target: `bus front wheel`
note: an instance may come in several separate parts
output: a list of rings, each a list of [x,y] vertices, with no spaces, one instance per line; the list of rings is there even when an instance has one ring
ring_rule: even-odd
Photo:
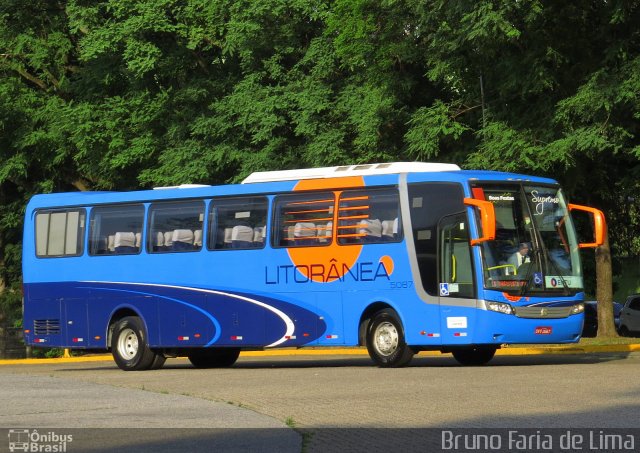
[[[490,361],[494,357],[497,348],[493,347],[470,347],[470,348],[451,350],[453,356],[461,365],[470,366],[477,366],[484,365]]]
[[[197,349],[190,353],[188,356],[189,361],[197,368],[218,368],[231,366],[235,363],[239,356],[240,352],[240,348],[218,348],[214,349]]]
[[[111,343],[112,354],[117,365],[121,369],[125,371],[135,371],[151,369],[153,365],[157,366],[162,365],[164,361],[156,360],[157,356],[147,345],[143,324],[140,318],[133,316],[127,316],[116,322],[113,331]]]
[[[407,365],[412,359],[415,352],[405,343],[402,325],[395,311],[390,309],[385,309],[376,313],[371,321],[367,330],[366,343],[369,354],[373,361],[380,367],[401,367]]]

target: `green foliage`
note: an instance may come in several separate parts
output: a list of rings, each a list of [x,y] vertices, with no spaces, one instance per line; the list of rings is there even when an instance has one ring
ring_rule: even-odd
[[[418,160],[430,160],[438,157],[442,150],[446,150],[445,142],[449,144],[449,150],[451,144],[461,139],[464,133],[472,129],[463,123],[457,121],[452,106],[446,104],[439,100],[436,100],[431,107],[421,107],[415,111],[408,123],[409,129],[405,136],[409,153]]]
[[[544,0],[507,1],[489,0],[450,2],[443,0],[98,0],[36,1],[0,0],[0,274],[7,287],[4,306],[13,306],[20,283],[21,218],[26,201],[33,193],[84,189],[127,189],[184,183],[219,183],[239,181],[253,171],[393,160],[438,160],[472,167],[537,173],[561,179],[572,200],[606,209],[613,249],[617,255],[639,256],[640,181],[640,0],[555,2]]]
[[[64,348],[31,348],[31,358],[60,358],[64,356]]]

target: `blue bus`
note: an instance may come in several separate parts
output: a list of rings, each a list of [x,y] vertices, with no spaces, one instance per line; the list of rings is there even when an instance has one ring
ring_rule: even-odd
[[[117,365],[125,371],[161,368],[166,357],[187,356],[196,368],[232,366],[241,351],[283,347],[365,345],[375,364],[386,368],[406,365],[418,350],[449,351],[461,365],[487,364],[501,345],[521,343],[571,343],[579,340],[583,324],[583,275],[578,251],[583,247],[595,247],[603,242],[604,218],[599,210],[567,203],[558,184],[552,179],[488,171],[466,171],[453,164],[401,162],[253,173],[242,184],[218,186],[187,185],[132,192],[81,192],[35,195],[26,208],[23,249],[24,307],[24,332],[27,345],[111,351]],[[570,211],[586,211],[593,226],[594,242],[579,244]]]

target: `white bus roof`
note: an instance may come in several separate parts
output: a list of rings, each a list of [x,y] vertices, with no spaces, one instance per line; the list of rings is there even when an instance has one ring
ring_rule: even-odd
[[[189,189],[194,188],[211,187],[211,185],[201,184],[179,184],[181,185],[169,186],[165,186],[153,187],[153,190],[178,189]]]
[[[250,175],[242,181],[242,184],[310,179],[333,178],[347,176],[357,176],[406,173],[413,172],[432,172],[457,171],[461,168],[454,164],[440,163],[410,162],[394,162],[392,163],[382,163],[315,168],[288,170],[277,171],[255,172]]]

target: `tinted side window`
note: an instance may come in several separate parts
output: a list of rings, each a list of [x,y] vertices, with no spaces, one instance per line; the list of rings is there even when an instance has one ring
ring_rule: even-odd
[[[202,249],[202,229],[205,205],[203,201],[189,201],[185,202],[165,202],[152,204],[149,210],[149,224],[147,246],[147,250],[151,253],[180,252],[196,251]]]
[[[240,249],[263,248],[265,243],[266,233],[266,225],[268,206],[268,199],[264,197],[247,197],[245,198],[215,199],[212,202],[209,217],[208,248],[213,250],[226,249]]]
[[[473,262],[466,213],[462,212],[458,214],[444,217],[439,224],[440,246],[439,251],[440,257],[439,284],[446,283],[446,291],[451,296],[456,297],[471,298],[475,297],[475,287],[473,271]]]
[[[99,207],[92,209],[90,221],[89,255],[132,254],[140,253],[141,248],[141,236],[144,218],[144,205],[130,205],[128,206],[119,206]]]
[[[463,190],[459,184],[449,183],[421,183],[409,185],[409,201],[412,226],[412,233],[416,250],[416,255],[423,287],[428,293],[435,296],[439,295],[437,254],[438,246],[438,236],[437,231],[439,220],[446,216],[465,211],[465,207],[463,203]]]
[[[329,245],[332,241],[333,225],[333,217],[335,202],[335,195],[331,192],[323,192],[319,193],[312,193],[280,196],[276,198],[274,214],[274,232],[272,244],[276,247],[296,247]]]
[[[400,219],[399,200],[397,189],[380,189],[378,190],[355,190],[343,192],[340,197],[339,205],[337,238],[340,244],[350,244],[396,242],[402,240],[402,231]]]
[[[35,221],[36,229],[36,256],[41,257],[77,256],[82,254],[83,250],[83,242],[85,227],[85,211],[82,209],[41,212],[36,213]]]

